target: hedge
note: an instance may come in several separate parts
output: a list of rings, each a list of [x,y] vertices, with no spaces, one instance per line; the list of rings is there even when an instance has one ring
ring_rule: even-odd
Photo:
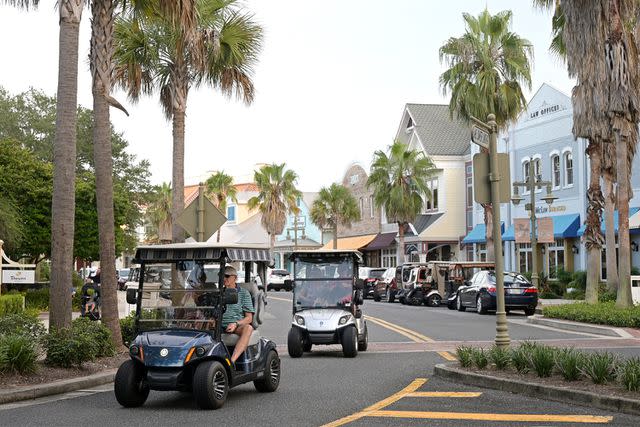
[[[544,307],[543,312],[544,316],[549,317],[587,323],[607,325],[618,327],[629,327],[640,328],[640,306],[624,309],[616,308],[614,300],[595,304],[589,304],[581,302],[577,303]]]
[[[8,294],[6,295],[0,296],[0,317],[12,314],[17,314],[23,312],[25,307],[25,298],[20,294]]]

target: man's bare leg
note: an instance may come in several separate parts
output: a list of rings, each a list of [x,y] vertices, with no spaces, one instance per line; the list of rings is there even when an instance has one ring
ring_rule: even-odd
[[[247,349],[253,328],[251,325],[242,325],[237,327],[234,333],[240,337],[236,345],[232,356],[231,361],[235,363],[242,353]]]

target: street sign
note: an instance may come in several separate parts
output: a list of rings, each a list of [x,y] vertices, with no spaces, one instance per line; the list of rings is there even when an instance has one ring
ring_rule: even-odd
[[[227,219],[222,213],[206,196],[202,195],[204,199],[204,209],[203,213],[204,217],[204,232],[203,241],[207,241],[226,221]],[[196,238],[198,231],[198,202],[199,198],[197,197],[187,206],[177,219],[178,224],[188,232],[194,239],[199,240]]]
[[[554,236],[553,219],[550,217],[543,217],[537,219],[537,227],[538,243],[553,243],[555,239],[554,240]]]
[[[476,153],[473,158],[474,200],[480,204],[486,204],[491,203],[491,184],[489,180],[489,153]],[[499,190],[499,197],[500,203],[509,203],[511,196],[511,180],[509,168],[509,155],[504,153],[498,153],[498,170],[500,175]]]
[[[484,129],[477,125],[472,125],[471,134],[471,141],[484,148],[489,149],[489,133]]]
[[[525,218],[514,218],[514,234],[516,243],[530,243],[531,239],[530,220]]]

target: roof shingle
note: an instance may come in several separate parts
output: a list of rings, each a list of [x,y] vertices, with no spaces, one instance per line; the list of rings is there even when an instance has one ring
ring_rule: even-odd
[[[456,117],[450,118],[449,105],[427,104],[407,104],[406,107],[413,120],[416,132],[425,150],[428,155],[444,155],[455,156],[470,154],[470,129],[468,124]]]

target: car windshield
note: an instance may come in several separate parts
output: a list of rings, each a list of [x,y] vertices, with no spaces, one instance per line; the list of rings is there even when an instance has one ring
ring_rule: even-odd
[[[179,328],[213,330],[218,313],[218,302],[220,293],[218,287],[218,274],[219,268],[212,268],[198,263],[181,261],[173,264],[167,268],[167,264],[145,266],[145,279],[142,292],[137,294],[140,299],[141,311],[139,315],[139,330],[146,330],[164,328]]]
[[[504,286],[509,287],[527,287],[532,286],[525,277],[520,274],[514,273],[504,272]],[[491,283],[496,283],[495,272],[488,272],[488,278]]]
[[[353,259],[348,256],[316,256],[297,260],[294,265],[295,286],[294,291],[294,306],[299,309],[312,308],[341,307],[351,303],[354,270]]]

